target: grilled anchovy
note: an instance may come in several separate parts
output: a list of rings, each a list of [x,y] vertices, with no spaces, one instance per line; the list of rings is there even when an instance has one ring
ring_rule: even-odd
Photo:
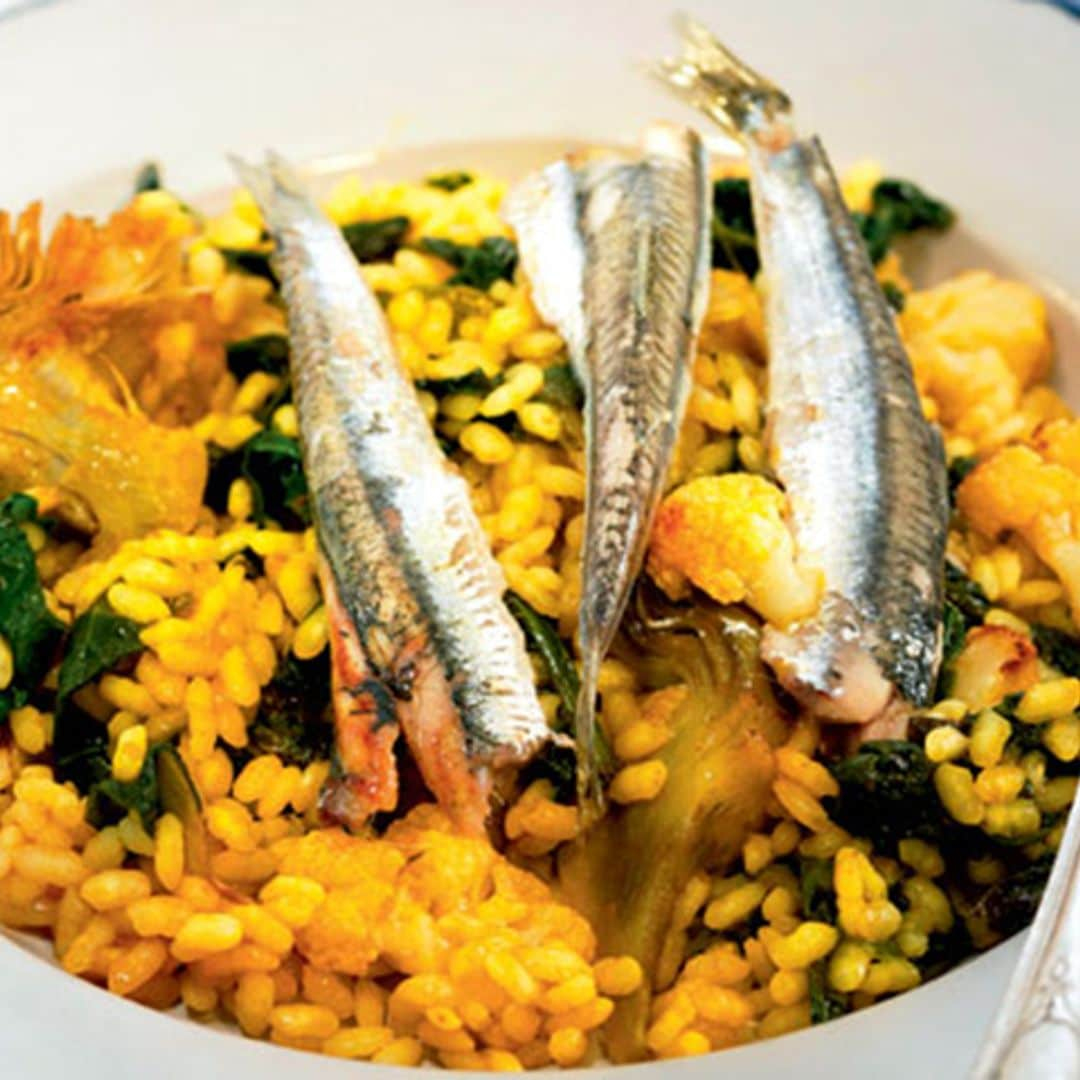
[[[747,153],[763,273],[770,351],[768,405],[769,456],[788,497],[789,513],[801,562],[822,571],[826,591],[815,616],[791,628],[769,630],[763,650],[784,683],[806,706],[831,719],[864,723],[899,705],[893,688],[910,704],[925,705],[932,692],[940,651],[944,554],[948,514],[944,456],[939,432],[924,420],[910,365],[860,237],[845,206],[824,149],[817,138],[801,139],[793,131],[787,95],[736,59],[701,26],[686,23],[683,56],[660,65],[661,78],[743,143]]]
[[[256,199],[275,242],[274,263],[288,311],[294,396],[299,416],[304,462],[323,559],[323,580],[330,613],[338,752],[346,777],[329,796],[328,810],[352,824],[397,804],[397,778],[393,752],[399,724],[428,786],[461,827],[477,833],[485,826],[492,769],[524,761],[549,737],[521,632],[502,602],[504,583],[473,510],[465,482],[448,466],[391,343],[383,314],[338,229],[323,215],[282,160],[271,155],[266,166],[234,165]]]
[[[517,233],[522,261],[541,314],[561,331],[586,394],[587,492],[582,601],[578,633],[584,669],[575,726],[579,763],[579,792],[584,806],[595,806],[599,799],[593,748],[598,667],[611,642],[642,562],[652,519],[662,490],[689,393],[693,349],[707,297],[709,213],[705,156],[698,136],[688,129],[656,124],[646,130],[638,158],[607,156],[576,169],[563,160],[524,180],[510,195],[503,210]]]

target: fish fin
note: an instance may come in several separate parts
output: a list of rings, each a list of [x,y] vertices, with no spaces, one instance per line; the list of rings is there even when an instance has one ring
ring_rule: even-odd
[[[355,829],[363,825],[374,811],[395,810],[398,799],[398,776],[394,748],[400,731],[394,698],[388,689],[373,676],[356,630],[339,596],[332,571],[325,559],[319,558],[319,576],[327,608],[330,634],[332,693],[337,758],[342,771],[323,792],[321,805],[327,815]]]
[[[764,131],[789,118],[791,103],[786,94],[769,80],[742,62],[702,25],[688,16],[682,15],[676,17],[676,28],[684,45],[682,55],[676,58],[667,58],[652,67],[652,72],[663,84],[710,117],[728,133],[736,136]]]
[[[580,687],[575,710],[574,729],[577,752],[577,791],[580,817],[584,828],[599,819],[603,813],[604,797],[596,748],[596,700],[598,689],[599,670],[602,657],[601,651],[594,646],[586,652],[583,658]]]

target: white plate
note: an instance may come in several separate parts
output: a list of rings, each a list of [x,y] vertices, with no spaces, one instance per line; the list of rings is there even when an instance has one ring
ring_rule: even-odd
[[[647,118],[688,116],[649,85],[630,65],[671,47],[666,4],[553,0],[532,4],[415,0],[397,5],[319,1],[221,4],[208,0],[153,4],[100,0],[62,3],[0,23],[0,206],[11,208],[43,195],[52,209],[107,211],[124,199],[134,167],[150,156],[163,163],[171,188],[197,193],[229,182],[222,151],[259,152],[266,144],[333,169],[346,157],[381,148],[401,150],[386,163],[412,173],[506,156],[505,172],[576,138],[625,141]],[[933,273],[966,265],[1009,265],[1080,294],[1080,240],[1074,195],[1080,155],[1074,118],[1080,25],[1051,9],[1017,0],[907,0],[902,4],[868,4],[863,0],[697,3],[693,10],[793,94],[805,124],[821,131],[837,165],[872,155],[956,204],[966,227],[934,256]],[[33,1080],[77,1073],[81,1080],[259,1075],[269,1080],[349,1076],[412,1077],[413,1071],[347,1065],[244,1040],[144,1010],[67,976],[0,936],[0,1076]],[[913,993],[824,1027],[704,1059],[620,1069],[616,1075],[700,1080],[720,1069],[732,1077],[829,1076],[834,1080],[959,1077],[966,1071],[1019,950],[1016,940]],[[1066,351],[1080,357],[1080,341],[1059,304],[1055,325]],[[1080,403],[1080,370],[1062,380],[1073,402]],[[520,139],[511,155],[478,140]]]

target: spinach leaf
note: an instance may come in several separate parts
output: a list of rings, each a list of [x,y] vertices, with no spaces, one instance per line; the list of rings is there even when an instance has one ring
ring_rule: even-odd
[[[58,710],[52,747],[54,766],[58,779],[72,782],[87,799],[87,820],[97,828],[117,822],[133,810],[138,814],[144,827],[150,832],[161,813],[167,811],[177,815],[184,827],[186,857],[193,870],[199,873],[198,864],[206,862],[204,829],[198,792],[175,748],[170,743],[159,743],[149,749],[139,774],[133,781],[118,781],[112,775],[107,728],[68,699]]]
[[[711,227],[712,267],[739,271],[752,278],[760,267],[749,182],[741,178],[718,179],[713,185],[713,213]]]
[[[1064,675],[1072,677],[1080,677],[1080,640],[1060,630],[1036,623],[1032,628],[1032,637],[1044,662],[1056,668]]]
[[[544,386],[535,396],[535,400],[546,403],[554,407],[577,411],[581,409],[584,401],[584,392],[570,364],[552,365],[544,370]]]
[[[424,237],[420,241],[421,249],[442,259],[456,268],[458,272],[449,279],[449,284],[465,284],[481,290],[486,290],[498,279],[511,280],[518,261],[517,249],[513,242],[503,237],[485,237],[476,246],[462,245],[448,239]]]
[[[47,673],[65,629],[63,623],[49,610],[37,570],[34,553],[20,526],[24,524],[39,521],[36,500],[24,494],[15,494],[0,502],[0,632],[11,652],[13,671],[10,683],[0,694],[0,722],[4,721],[11,710],[26,704]]]
[[[848,1013],[848,1004],[843,996],[830,988],[827,981],[827,961],[821,960],[812,965],[808,972],[811,1021],[815,1025],[837,1018]]]
[[[979,463],[976,457],[955,457],[948,465],[948,482],[950,505],[955,508],[957,490],[960,485]]]
[[[157,776],[157,748],[151,748],[147,753],[138,776],[130,781],[120,781],[112,776],[110,766],[109,774],[92,786],[88,793],[86,818],[96,829],[115,823],[132,811],[137,813],[145,829],[150,832],[162,811]]]
[[[252,754],[274,753],[288,764],[304,767],[313,761],[329,758],[333,744],[333,727],[329,717],[330,699],[330,664],[328,651],[324,650],[317,658],[302,662],[291,655],[280,662],[274,676],[261,695],[258,712],[248,731],[249,738],[248,751]]]
[[[74,691],[111,669],[120,659],[144,649],[139,637],[140,627],[135,621],[114,613],[103,596],[73,624],[59,673],[58,698],[61,703]]]
[[[577,796],[576,778],[577,760],[575,749],[571,746],[552,742],[542,748],[521,773],[522,786],[527,787],[537,780],[546,780],[552,784],[554,801],[569,805],[575,804]]]
[[[939,801],[932,783],[932,769],[920,744],[905,740],[873,740],[863,744],[856,753],[831,765],[830,769],[840,788],[838,796],[824,801],[832,819],[856,835],[871,839],[878,851],[892,853],[900,839],[912,836],[933,840],[938,839],[942,826]]]
[[[985,918],[991,929],[1007,937],[1026,927],[1033,919],[1053,866],[1053,854],[1048,854],[1035,862],[1020,869],[986,888],[973,904],[974,913]]]
[[[159,190],[163,187],[160,169],[157,163],[153,161],[148,161],[142,165],[136,173],[133,183],[133,191],[136,195],[145,192]]]
[[[960,609],[946,599],[943,608],[943,643],[941,667],[943,670],[952,664],[964,647],[968,627],[968,623]]]
[[[891,308],[897,313],[901,313],[904,309],[906,298],[905,293],[893,282],[887,281],[882,284],[882,290],[885,297]]]
[[[803,915],[806,919],[834,924],[837,916],[836,900],[833,891],[833,870],[831,860],[818,858],[799,858],[800,879],[800,891]]]
[[[554,688],[560,696],[562,713],[567,724],[574,714],[580,687],[579,676],[571,656],[552,621],[542,616],[520,596],[513,592],[507,592],[505,599],[507,606],[524,631],[528,644],[543,660]]]
[[[255,521],[263,526],[269,519],[288,529],[305,528],[311,521],[307,487],[298,440],[272,430],[262,430],[234,451],[211,450],[210,465],[204,502],[219,513],[225,512],[230,484],[238,477],[244,477],[252,485]]]
[[[225,259],[227,268],[234,271],[239,271],[268,280],[277,288],[278,280],[272,268],[269,251],[221,248],[220,251]]]
[[[970,624],[981,623],[990,607],[990,602],[980,586],[969,578],[952,562],[947,561],[945,569],[945,595],[947,600],[953,604]]]
[[[287,336],[276,334],[264,334],[229,343],[226,348],[226,359],[229,370],[238,380],[242,380],[255,371],[267,372],[278,376],[287,376],[289,368],[289,345]]]
[[[503,379],[501,374],[494,377],[489,376],[479,368],[461,376],[444,379],[421,379],[416,381],[417,388],[428,391],[440,398],[454,394],[470,394],[484,397],[502,383]]]
[[[428,176],[425,181],[425,185],[444,190],[448,192],[453,192],[472,183],[474,179],[470,173],[463,171],[452,171],[444,173]]]
[[[401,246],[410,225],[409,218],[402,216],[394,216],[377,220],[353,222],[342,227],[343,236],[358,261],[364,263],[391,259]]]
[[[60,781],[72,781],[81,794],[88,795],[96,785],[111,776],[111,764],[108,751],[108,734],[105,724],[97,720],[70,700],[66,700],[55,714],[52,751],[55,774]]]
[[[872,261],[876,264],[884,258],[893,243],[899,237],[922,229],[943,230],[954,224],[955,215],[950,207],[927,194],[912,182],[893,178],[885,178],[874,187],[870,212],[852,214],[865,242]]]

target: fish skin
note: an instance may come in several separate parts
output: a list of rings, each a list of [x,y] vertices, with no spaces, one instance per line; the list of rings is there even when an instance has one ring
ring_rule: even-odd
[[[595,808],[600,799],[594,754],[595,704],[599,666],[612,641],[643,560],[649,533],[688,402],[694,348],[707,300],[709,205],[705,153],[697,134],[686,128],[659,123],[646,129],[639,157],[605,156],[576,169],[562,161],[528,178],[509,195],[503,211],[517,234],[522,262],[540,313],[562,333],[586,395],[587,482],[579,639],[582,662],[582,686],[574,721],[579,763],[579,798],[583,806]]]
[[[940,660],[944,557],[948,520],[947,476],[940,432],[925,420],[904,346],[820,141],[794,134],[787,95],[730,54],[702,26],[685,23],[683,56],[660,65],[660,77],[742,142],[748,154],[770,346],[767,433],[771,463],[785,490],[800,563],[823,571],[825,594],[817,614],[793,627],[766,631],[764,653],[786,687],[804,704],[827,719],[865,723],[896,707],[895,691],[910,705],[924,706],[931,697]]]
[[[501,600],[506,587],[471,504],[466,483],[446,462],[395,350],[381,309],[338,230],[313,203],[284,162],[272,155],[264,168],[234,162],[241,179],[256,198],[275,243],[274,263],[289,314],[293,384],[305,467],[323,560],[322,577],[333,618],[331,639],[339,733],[350,732],[348,745],[339,748],[342,762],[369,763],[375,775],[354,776],[331,802],[353,822],[396,804],[397,782],[384,774],[393,767],[394,725],[399,723],[428,787],[464,830],[481,833],[487,816],[492,770],[522,763],[551,736],[534,685],[522,633]]]

